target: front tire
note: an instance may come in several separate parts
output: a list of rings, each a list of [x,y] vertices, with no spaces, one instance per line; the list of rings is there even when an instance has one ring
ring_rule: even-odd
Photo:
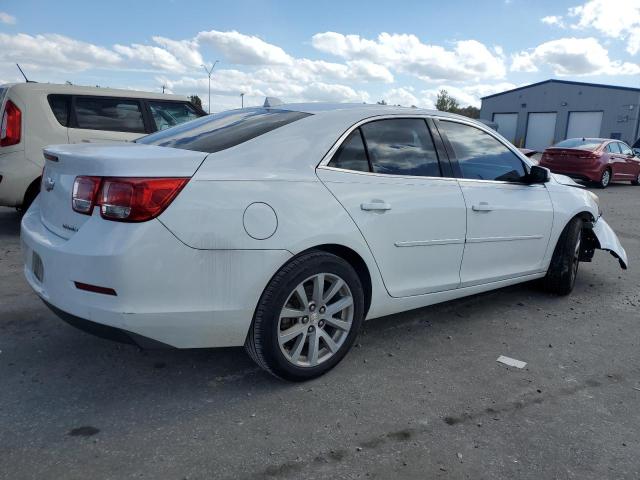
[[[636,178],[636,179],[631,181],[631,184],[636,186],[640,185],[640,172],[639,172]]]
[[[583,222],[581,218],[574,218],[567,225],[560,236],[554,251],[553,256],[546,277],[542,280],[543,286],[548,292],[560,295],[568,295],[573,290],[578,271],[581,246]]]
[[[246,351],[258,365],[275,376],[292,381],[305,381],[322,375],[339,363],[351,347],[360,329],[364,315],[364,292],[358,275],[346,261],[335,255],[319,251],[312,251],[296,258],[280,269],[268,284],[259,301],[245,344]]]

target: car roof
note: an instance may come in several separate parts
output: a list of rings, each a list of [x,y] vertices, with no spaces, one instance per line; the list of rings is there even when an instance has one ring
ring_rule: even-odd
[[[317,179],[316,168],[318,164],[353,126],[361,122],[391,117],[428,116],[456,119],[473,124],[484,130],[491,130],[486,126],[475,120],[455,114],[433,110],[395,106],[345,103],[294,103],[275,105],[266,108],[275,111],[293,111],[311,114],[300,119],[233,147],[210,154],[199,171],[201,175],[222,178],[249,180],[257,180],[267,178],[277,178],[285,180],[305,181]],[[275,160],[264,152],[279,151]]]
[[[315,102],[310,102],[306,103],[294,103],[275,105],[271,108],[275,109],[296,111],[314,114],[331,113],[337,113],[344,112],[347,116],[351,117],[357,112],[361,112],[364,119],[372,116],[393,114],[418,115],[431,115],[448,116],[461,118],[465,118],[458,115],[440,111],[413,107],[408,107],[388,105],[357,103],[337,103]]]
[[[178,100],[183,101],[188,100],[186,96],[122,89],[106,88],[91,86],[85,86],[48,83],[27,82],[23,83],[13,83],[0,85],[0,88],[18,89],[25,92],[36,92],[48,94],[69,94],[99,96],[109,96],[129,98],[140,98],[160,100]]]
[[[582,140],[592,142],[598,142],[603,143],[601,142],[616,141],[621,141],[623,140],[611,139],[604,138],[586,137],[574,137],[572,138],[568,138],[561,141],[578,140]]]

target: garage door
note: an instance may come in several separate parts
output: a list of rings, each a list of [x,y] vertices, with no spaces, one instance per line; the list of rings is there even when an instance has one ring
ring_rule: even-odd
[[[557,113],[553,112],[554,113],[529,113],[528,118],[525,147],[529,149],[542,151],[543,150],[554,143],[555,130],[556,124]]]
[[[603,112],[570,112],[569,116],[567,134],[566,138],[570,138],[593,137],[597,138],[601,136],[601,128]]]
[[[518,113],[495,113],[493,117],[493,121],[498,125],[497,129],[500,134],[508,140],[513,143],[515,143],[517,126],[518,117]]]

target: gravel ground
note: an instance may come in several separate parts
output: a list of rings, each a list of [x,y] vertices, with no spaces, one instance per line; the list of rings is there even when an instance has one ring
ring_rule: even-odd
[[[599,192],[606,218],[619,235],[629,254],[631,270],[621,271],[615,258],[598,251],[593,263],[582,264],[574,294],[561,298],[549,296],[527,284],[367,322],[355,348],[336,369],[319,379],[301,385],[276,380],[258,370],[241,349],[182,351],[145,351],[99,339],[76,330],[57,319],[30,290],[22,276],[19,243],[19,216],[12,210],[0,208],[0,479],[78,479],[345,478],[640,479],[640,365],[639,360],[640,328],[640,188],[620,184]],[[505,367],[495,361],[500,354],[529,362],[524,370]]]

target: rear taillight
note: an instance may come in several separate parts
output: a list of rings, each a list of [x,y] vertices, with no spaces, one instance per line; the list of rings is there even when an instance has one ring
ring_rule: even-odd
[[[89,177],[81,176],[76,178],[74,185],[72,200],[73,209],[79,213],[91,215],[94,206],[99,206],[101,216],[106,219],[117,221],[132,222],[142,222],[154,218],[164,211],[188,181],[188,178],[135,178]]]
[[[2,118],[0,129],[0,147],[9,146],[18,144],[21,139],[21,111],[14,103],[8,100],[5,105],[5,109]]]
[[[91,215],[94,206],[101,181],[101,177],[85,176],[78,176],[74,182],[72,196],[72,207],[74,211],[84,214]]]
[[[581,155],[578,155],[577,158],[581,160],[594,160],[599,158],[599,155],[597,154],[585,154]]]

